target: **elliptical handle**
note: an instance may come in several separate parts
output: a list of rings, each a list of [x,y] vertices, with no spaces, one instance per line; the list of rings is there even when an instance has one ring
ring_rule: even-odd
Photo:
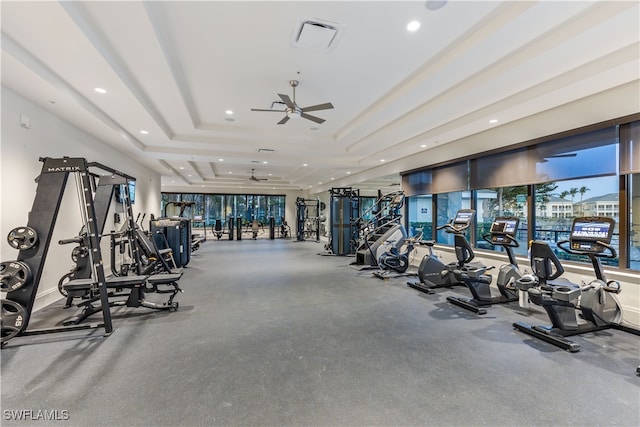
[[[506,242],[500,243],[494,242],[489,238],[493,235],[491,233],[487,233],[482,236],[483,240],[484,240],[488,243],[495,246],[495,245],[507,247],[520,247],[519,243],[514,237],[509,234],[506,234],[500,235],[505,237],[508,241]]]
[[[596,257],[603,258],[607,258],[612,259],[617,257],[617,252],[614,247],[609,244],[602,241],[596,241],[597,244],[605,248],[608,252],[595,253],[591,252],[577,250],[571,249],[568,245],[570,244],[570,240],[561,240],[556,243],[562,250],[570,254],[577,255],[592,255]]]

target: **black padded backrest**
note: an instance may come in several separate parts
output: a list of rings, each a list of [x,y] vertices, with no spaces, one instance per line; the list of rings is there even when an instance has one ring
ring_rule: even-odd
[[[531,266],[534,273],[540,280],[541,283],[545,283],[546,281],[556,279],[564,273],[564,270],[560,262],[555,253],[547,243],[543,241],[533,241],[531,244]]]
[[[459,265],[462,266],[462,265],[470,262],[474,259],[475,255],[471,246],[467,240],[464,235],[456,234],[454,236],[454,247],[457,260]]]
[[[149,237],[137,227],[134,231],[136,239],[140,247],[148,257],[157,255],[157,250],[155,246]]]
[[[215,221],[214,230],[217,231],[222,231],[222,223],[220,219],[216,219]]]

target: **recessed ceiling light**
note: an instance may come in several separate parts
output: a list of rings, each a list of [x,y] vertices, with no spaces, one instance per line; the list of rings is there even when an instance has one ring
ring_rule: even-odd
[[[385,162],[385,159],[380,159],[380,162]]]
[[[323,184],[321,183],[323,182],[318,182],[319,185]]]
[[[193,175],[189,174],[188,173],[188,177],[191,177]]]
[[[491,124],[494,124],[498,122],[498,119],[493,119],[489,120],[490,125]]]
[[[233,111],[231,110],[227,110],[224,112],[228,115],[233,115]]]
[[[264,161],[261,163],[265,164],[268,164],[268,161]]]
[[[97,87],[93,89],[95,90],[94,91],[101,94],[106,94],[107,92],[106,90],[102,88]]]
[[[334,180],[334,178],[332,177],[329,179]]]
[[[349,175],[352,173],[349,171],[346,172],[348,176]]]
[[[272,173],[269,173],[268,176],[272,176]]]
[[[146,130],[140,130],[140,133],[144,135],[146,135],[150,133]]]
[[[312,188],[312,185],[309,185],[309,188]]]
[[[218,160],[219,162],[223,162],[225,160],[223,158],[219,158]]]
[[[426,144],[423,144],[419,147],[423,148],[426,148]]]
[[[309,164],[305,163],[304,162],[303,167],[307,167],[308,165]]]
[[[406,27],[408,31],[413,32],[417,31],[420,27],[420,22],[416,20],[409,22]]]
[[[446,5],[447,1],[448,0],[427,0],[425,3],[425,7],[429,10],[433,11],[441,8]]]
[[[184,167],[180,166],[182,167],[179,167],[180,170],[184,170]]]
[[[175,180],[170,181],[173,183],[175,183]]]

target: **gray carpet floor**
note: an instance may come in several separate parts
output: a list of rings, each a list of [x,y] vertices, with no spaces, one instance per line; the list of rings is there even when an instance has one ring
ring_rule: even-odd
[[[634,372],[640,361],[640,337],[610,329],[573,338],[583,349],[574,355],[514,330],[510,325],[517,319],[540,325],[548,323],[542,310],[523,310],[514,305],[492,306],[483,317],[446,303],[446,295],[468,295],[466,288],[444,289],[427,296],[407,287],[405,278],[381,280],[347,266],[351,258],[318,256],[323,244],[280,240],[207,241],[194,255],[180,283],[185,292],[177,297],[179,311],[170,313],[146,309],[116,308],[113,313],[115,332],[105,339],[99,330],[13,338],[1,351],[2,425],[127,426],[381,426],[525,426],[579,426],[640,425],[640,378]],[[35,314],[30,327],[56,323],[62,316],[61,304],[55,304]],[[14,413],[45,411],[66,419],[15,421]]]

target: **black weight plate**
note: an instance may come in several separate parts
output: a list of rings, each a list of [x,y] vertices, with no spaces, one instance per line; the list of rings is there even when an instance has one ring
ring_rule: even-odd
[[[26,226],[24,227],[17,227],[10,231],[7,237],[7,240],[10,246],[14,248],[14,249],[25,250],[29,249],[35,246],[38,240],[37,234],[35,230],[30,227]]]
[[[89,252],[87,248],[83,246],[76,246],[72,251],[71,257],[72,261],[78,263],[79,259],[84,258],[88,256]]]
[[[21,304],[10,300],[2,299],[1,302],[1,342],[4,343],[19,334],[23,329],[26,322],[26,312],[24,308]]]
[[[74,273],[73,271],[62,276],[58,283],[58,288],[59,292],[62,296],[66,297],[68,296],[68,292],[64,287],[64,285],[70,281]]]
[[[0,290],[3,292],[7,292],[14,291],[30,283],[32,279],[32,276],[30,268],[26,263],[19,261],[6,261],[1,263],[0,264],[0,276],[2,276],[0,284]]]

